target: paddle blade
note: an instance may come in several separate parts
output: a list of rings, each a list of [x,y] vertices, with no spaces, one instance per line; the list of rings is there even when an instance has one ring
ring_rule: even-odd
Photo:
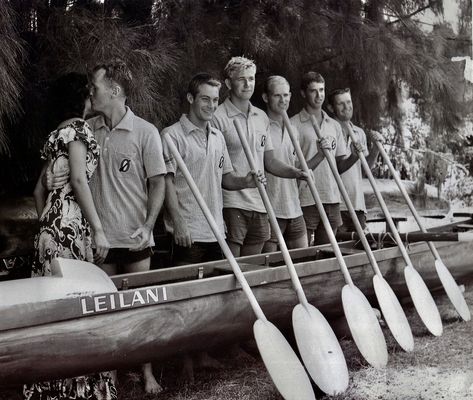
[[[383,316],[391,332],[398,343],[407,352],[414,350],[414,341],[412,332],[406,316],[397,298],[392,289],[385,279],[378,275],[373,276],[373,284],[378,302],[380,306]]]
[[[416,270],[410,264],[404,268],[404,274],[408,289],[416,310],[424,324],[431,333],[436,336],[441,336],[443,329],[440,314],[431,294],[422,278]]]
[[[316,308],[309,304],[306,307],[299,304],[294,308],[292,315],[293,325],[297,345],[305,366],[316,384],[321,390],[330,395],[338,394],[343,392],[347,389],[349,382],[348,370],[343,352],[337,339],[332,329],[322,314]]]
[[[366,298],[358,288],[354,286],[345,285],[342,290],[342,300],[344,312],[352,336],[360,352],[370,365],[376,368],[382,368],[386,366],[388,359],[387,347],[384,336],[378,321],[371,306]]]
[[[255,323],[253,327],[256,343],[264,363],[276,387],[285,400],[315,400],[315,397],[310,380],[301,362],[285,338],[281,333],[271,322],[258,319]]]
[[[459,288],[453,277],[441,259],[436,259],[435,264],[436,269],[439,277],[446,293],[451,302],[463,320],[470,321],[471,317],[470,311],[462,293]]]

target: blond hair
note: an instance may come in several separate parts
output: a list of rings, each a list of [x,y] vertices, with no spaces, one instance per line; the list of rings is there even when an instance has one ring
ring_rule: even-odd
[[[281,76],[276,75],[272,75],[267,78],[265,82],[264,89],[264,93],[269,94],[273,93],[271,91],[272,86],[276,85],[277,84],[286,84],[290,89],[289,81],[288,83],[287,79]]]
[[[244,57],[239,56],[237,57],[233,57],[229,60],[224,69],[224,72],[225,78],[230,78],[231,80],[233,73],[252,68],[254,68],[256,72],[256,66],[253,60],[248,59]]]

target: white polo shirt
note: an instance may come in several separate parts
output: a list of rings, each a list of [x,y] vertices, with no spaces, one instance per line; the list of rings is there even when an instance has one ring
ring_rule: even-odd
[[[277,218],[286,219],[292,219],[303,215],[299,200],[297,179],[287,179],[278,177],[268,172],[266,174],[267,182],[266,189]],[[270,131],[271,139],[274,149],[274,157],[288,165],[292,166],[296,165],[297,158],[295,150],[286,128],[282,128],[279,122],[270,119]]]
[[[128,248],[137,243],[137,239],[131,239],[130,236],[145,223],[147,211],[147,178],[166,173],[162,150],[161,138],[155,126],[137,116],[127,107],[125,115],[116,127],[110,131],[104,120],[103,116],[98,116],[88,120],[97,141],[101,147],[100,159],[97,169],[90,182],[90,186],[94,202],[106,236],[112,248]],[[153,237],[149,245],[154,245]]]
[[[248,162],[239,138],[233,123],[234,118],[238,120],[243,129],[257,167],[259,170],[264,171],[264,152],[273,149],[269,132],[269,119],[264,111],[250,104],[248,115],[242,112],[227,98],[216,110],[212,124],[221,131],[224,137],[232,164],[236,175],[241,176],[246,176],[250,170]],[[223,204],[224,208],[235,208],[263,213],[267,213],[257,188],[247,188],[236,191],[223,190]]]
[[[315,185],[320,196],[322,203],[327,204],[340,203],[341,199],[338,187],[327,160],[325,158],[317,167],[314,171],[314,175]],[[298,129],[300,142],[302,151],[307,161],[313,158],[317,152],[317,137],[311,122],[309,113],[303,108],[300,113],[294,115],[291,119],[291,123]],[[335,157],[346,155],[346,144],[343,136],[342,129],[339,123],[322,110],[322,122],[320,128],[322,136],[330,138],[332,143],[331,154]],[[299,190],[300,202],[302,207],[313,205],[315,202],[306,181],[301,181],[299,185]]]
[[[362,188],[362,170],[361,161],[357,160],[352,166],[351,168],[341,174],[341,177],[348,194],[351,202],[355,210],[363,211],[366,212],[366,208],[363,189]],[[363,129],[354,125],[350,122],[351,127],[357,141],[367,148],[367,142],[366,135]],[[347,156],[352,155],[351,143],[351,139],[342,127],[344,137],[346,144]],[[340,206],[341,210],[347,210],[347,207],[342,197],[342,201]],[[364,153],[366,157],[370,153],[366,150]]]
[[[179,121],[171,126],[164,129],[162,134],[168,134],[173,141],[177,148],[222,233],[225,233],[222,210],[223,206],[222,189],[222,176],[233,170],[223,136],[220,131],[208,124],[205,131],[193,124],[186,115],[182,115]],[[217,240],[199,206],[174,158],[169,151],[167,144],[163,141],[164,157],[168,173],[174,174],[175,184],[179,205],[180,212],[194,241],[201,242],[216,242]],[[169,214],[165,213],[164,219],[167,232],[173,233],[173,223]]]

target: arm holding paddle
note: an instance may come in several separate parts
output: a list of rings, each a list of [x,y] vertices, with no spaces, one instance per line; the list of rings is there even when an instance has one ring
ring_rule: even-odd
[[[256,184],[255,179],[259,181],[261,184],[266,185],[266,178],[262,171],[256,171],[252,170],[245,176],[238,176],[233,173],[235,172],[230,172],[222,176],[222,187],[227,190],[239,190],[247,188],[255,188]]]
[[[375,162],[378,157],[380,153],[378,146],[377,147],[376,142],[383,143],[384,143],[384,138],[379,132],[372,130],[370,133],[370,138],[372,146],[368,155],[366,158],[366,160],[368,164],[371,169],[374,167]]]
[[[330,149],[331,147],[331,141],[327,138],[322,138],[321,140],[317,139],[317,152],[313,158],[307,161],[307,165],[309,169],[314,170],[316,169],[319,164],[323,161],[325,157],[324,153],[321,149]]]
[[[288,165],[275,158],[273,150],[265,151],[264,158],[265,169],[274,175],[283,178],[303,179],[307,179],[307,174],[302,170]]]

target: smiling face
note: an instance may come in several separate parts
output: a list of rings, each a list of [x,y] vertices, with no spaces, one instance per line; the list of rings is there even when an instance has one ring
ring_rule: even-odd
[[[201,84],[198,89],[198,93],[194,96],[188,92],[187,98],[190,104],[190,108],[189,113],[191,117],[193,117],[202,122],[211,121],[214,113],[218,105],[219,99],[219,87],[214,86],[209,84]]]
[[[283,111],[287,111],[289,107],[291,97],[290,86],[286,83],[277,83],[270,85],[268,93],[263,96],[264,101],[267,103],[268,109],[271,113],[279,114]]]
[[[306,89],[301,91],[301,94],[304,99],[306,103],[309,107],[317,110],[322,108],[322,105],[325,99],[325,83],[319,82],[314,81],[309,84]]]
[[[332,103],[333,112],[338,120],[343,121],[350,121],[353,115],[353,106],[350,92],[346,92],[344,93],[335,95],[333,99],[333,105]]]
[[[240,100],[250,100],[254,92],[255,86],[255,79],[256,69],[252,67],[248,67],[250,68],[241,69],[233,72],[231,78],[227,78],[225,82],[227,86],[230,90],[232,96]]]

